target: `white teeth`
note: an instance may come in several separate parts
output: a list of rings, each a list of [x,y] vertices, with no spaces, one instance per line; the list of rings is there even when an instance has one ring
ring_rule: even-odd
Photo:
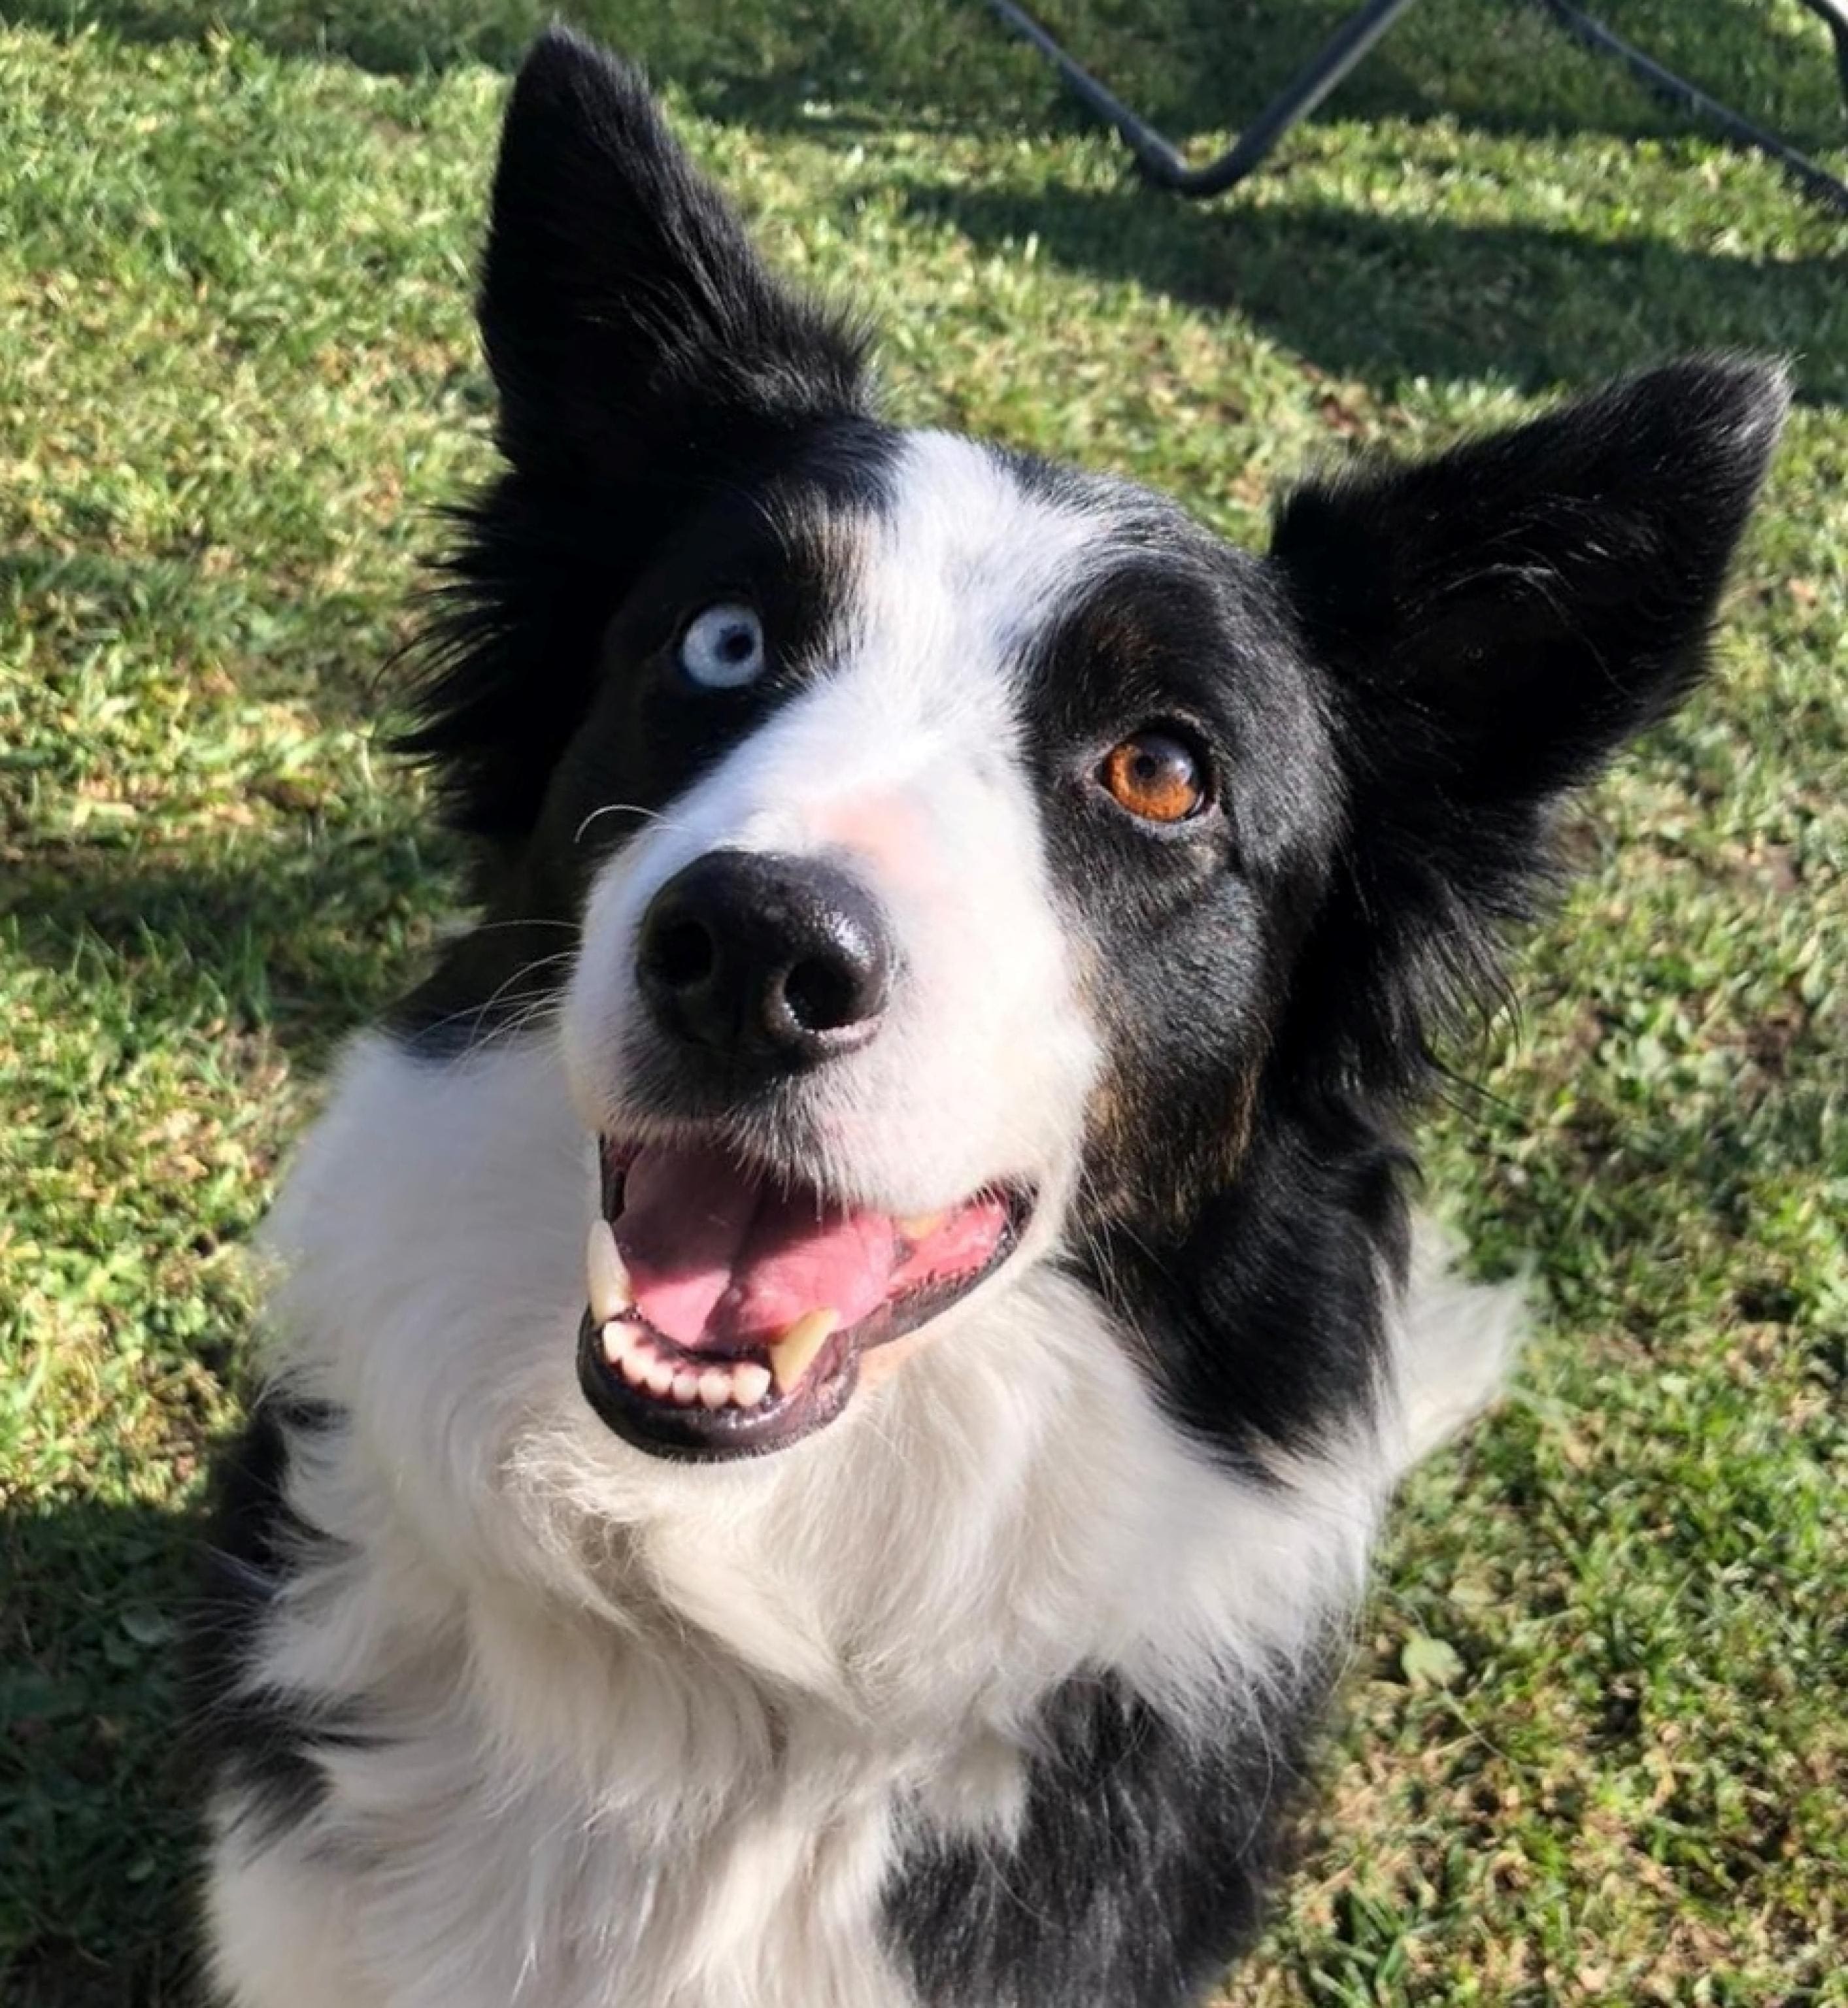
[[[761,1402],[769,1389],[772,1377],[769,1369],[753,1361],[737,1365],[731,1373],[732,1398],[740,1407],[751,1408]]]
[[[619,1318],[634,1307],[634,1290],[610,1224],[599,1217],[591,1224],[587,1249],[589,1303],[594,1319],[600,1324]]]
[[[645,1331],[633,1323],[617,1320],[605,1324],[600,1338],[605,1358],[630,1386],[686,1407],[698,1404],[714,1412],[729,1406],[751,1409],[762,1402],[772,1387],[771,1370],[754,1361],[710,1366],[703,1370],[663,1357]],[[775,1352],[793,1363],[785,1391],[797,1381],[839,1320],[832,1311],[811,1312],[792,1327]]]
[[[786,1394],[798,1385],[821,1349],[840,1322],[838,1313],[831,1307],[822,1306],[807,1312],[786,1330],[781,1338],[769,1349],[772,1371],[779,1393]]]
[[[947,1211],[940,1211],[899,1218],[895,1223],[905,1239],[915,1243],[925,1240],[940,1228],[948,1217]]]

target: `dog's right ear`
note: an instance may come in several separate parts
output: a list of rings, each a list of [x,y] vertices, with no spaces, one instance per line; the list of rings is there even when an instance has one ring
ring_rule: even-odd
[[[553,27],[535,43],[520,71],[506,112],[479,305],[479,323],[500,398],[499,442],[515,468],[596,483],[645,473],[651,481],[698,480],[700,462],[721,449],[733,462],[752,440],[830,414],[864,408],[864,340],[776,281],[758,256],[736,214],[685,157],[635,71],[567,30]]]

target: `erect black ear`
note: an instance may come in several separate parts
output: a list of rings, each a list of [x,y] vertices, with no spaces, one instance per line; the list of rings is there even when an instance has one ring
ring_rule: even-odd
[[[673,479],[695,471],[680,463],[657,471],[647,463],[666,447],[682,463],[723,446],[735,460],[754,436],[864,405],[864,342],[824,311],[779,284],[763,265],[730,206],[687,161],[635,71],[567,30],[554,27],[535,43],[517,77],[505,116],[479,306],[479,323],[500,399],[500,444],[515,468],[602,477],[642,469]]]
[[[1525,913],[1532,882],[1546,868],[1546,815],[1560,791],[1588,777],[1615,747],[1670,709],[1702,673],[1715,606],[1788,406],[1788,383],[1777,366],[1722,357],[1686,360],[1624,380],[1534,422],[1411,466],[1362,471],[1301,488],[1279,510],[1270,558],[1310,652],[1329,677],[1350,802],[1350,840],[1319,953],[1340,960],[1326,973],[1374,1017],[1348,1027],[1378,1062],[1419,1046],[1430,1016],[1493,975],[1497,922]]]
[[[1279,511],[1271,554],[1316,656],[1337,677],[1376,754],[1405,779],[1486,801],[1549,791],[1584,778],[1614,746],[1669,709],[1700,674],[1712,611],[1787,407],[1783,372],[1754,361],[1684,361],[1624,381],[1534,422],[1406,468],[1362,472],[1298,490]]]
[[[443,561],[398,747],[433,765],[447,821],[481,842],[483,889],[518,857],[539,819],[554,767],[596,693],[599,638],[622,594],[677,521],[804,430],[864,411],[862,339],[773,278],[723,199],[686,161],[634,72],[567,30],[554,28],[535,44],[515,81],[505,118],[478,311],[500,401],[498,438],[510,466],[456,516],[459,535]]]

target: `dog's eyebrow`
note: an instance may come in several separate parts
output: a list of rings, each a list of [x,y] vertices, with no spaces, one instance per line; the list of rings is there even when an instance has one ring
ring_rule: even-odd
[[[1205,582],[1190,569],[1133,546],[1113,553],[1095,567],[1055,613],[1047,630],[1047,645],[1055,654],[1075,648],[1129,672],[1191,659],[1194,652],[1185,628],[1212,629],[1217,636],[1224,624]]]

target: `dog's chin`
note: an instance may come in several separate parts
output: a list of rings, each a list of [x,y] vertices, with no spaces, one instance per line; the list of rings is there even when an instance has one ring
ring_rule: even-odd
[[[929,1214],[902,1216],[838,1198],[785,1169],[755,1164],[718,1146],[624,1143],[601,1140],[601,1204],[588,1250],[588,1300],[578,1329],[579,1384],[595,1413],[620,1438],[652,1455],[706,1461],[771,1455],[818,1432],[846,1411],[868,1366],[889,1361],[1007,1264],[1018,1250],[1036,1202],[1034,1190],[1019,1182],[995,1183]]]

